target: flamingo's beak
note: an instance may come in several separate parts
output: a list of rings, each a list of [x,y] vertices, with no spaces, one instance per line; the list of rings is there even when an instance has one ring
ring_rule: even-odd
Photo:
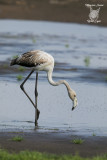
[[[75,97],[73,101],[73,105],[72,109],[73,111],[78,104],[77,97]]]

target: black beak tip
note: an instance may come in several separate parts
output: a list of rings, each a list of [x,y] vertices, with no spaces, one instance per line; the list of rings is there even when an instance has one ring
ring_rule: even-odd
[[[74,107],[72,107],[72,112],[74,109]]]

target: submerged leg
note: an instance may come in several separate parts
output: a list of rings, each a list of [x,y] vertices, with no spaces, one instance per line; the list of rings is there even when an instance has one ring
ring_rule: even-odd
[[[24,87],[23,87],[25,83],[29,78],[34,71],[34,68],[30,73],[25,79],[23,82],[20,86],[20,87],[25,94],[28,98],[35,108],[36,108],[35,104],[34,103],[27,93],[24,89]]]
[[[40,111],[38,110],[37,105],[37,99],[38,95],[37,88],[38,77],[38,73],[37,71],[36,76],[35,89],[35,126],[37,126],[37,121],[39,118]]]

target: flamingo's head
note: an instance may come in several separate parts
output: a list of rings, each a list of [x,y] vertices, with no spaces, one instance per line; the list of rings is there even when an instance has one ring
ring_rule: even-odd
[[[70,98],[73,102],[72,110],[76,109],[75,108],[78,104],[77,95],[76,97],[76,92],[74,90],[70,89],[68,93]]]

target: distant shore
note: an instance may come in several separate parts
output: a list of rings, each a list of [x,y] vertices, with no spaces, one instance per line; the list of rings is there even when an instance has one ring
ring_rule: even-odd
[[[83,0],[60,0],[40,0],[42,1],[36,0],[31,0],[30,2],[27,0],[22,0],[24,1],[18,0],[19,1],[13,0],[0,0],[0,19],[17,19],[36,20],[57,21],[58,22],[70,22],[86,24],[93,25],[93,24],[96,25],[101,26],[99,25],[106,26],[107,26],[107,17],[106,19],[107,11],[107,1],[103,0],[88,0],[84,2]],[[93,4],[97,4],[100,3],[105,5],[100,9],[100,15],[99,19],[101,20],[101,23],[94,23],[89,24],[87,21],[89,13],[89,8],[86,8],[85,4],[88,3]]]

